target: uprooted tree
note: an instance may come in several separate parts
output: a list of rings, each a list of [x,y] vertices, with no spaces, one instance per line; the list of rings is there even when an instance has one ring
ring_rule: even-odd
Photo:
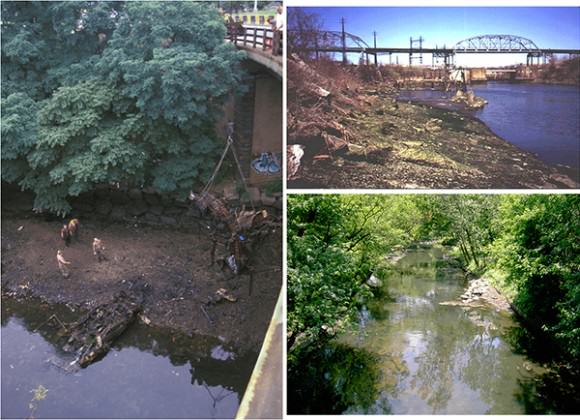
[[[214,128],[227,97],[241,87],[242,75],[239,66],[245,55],[224,41],[226,28],[215,4],[199,2],[85,2],[2,2],[2,180],[35,193],[34,209],[65,214],[71,209],[67,199],[91,190],[98,184],[117,184],[152,188],[163,193],[172,193],[185,198],[193,185],[206,179],[213,168],[221,146]]]

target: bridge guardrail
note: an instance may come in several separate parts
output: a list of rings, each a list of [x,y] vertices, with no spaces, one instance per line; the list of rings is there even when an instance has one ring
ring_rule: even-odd
[[[252,48],[266,50],[271,48],[273,52],[277,51],[281,56],[282,52],[282,32],[277,32],[280,36],[276,37],[274,31],[269,27],[252,26],[250,27],[234,26],[236,27],[228,26],[227,38],[236,45],[251,46]],[[277,42],[277,49],[274,48],[274,42]]]

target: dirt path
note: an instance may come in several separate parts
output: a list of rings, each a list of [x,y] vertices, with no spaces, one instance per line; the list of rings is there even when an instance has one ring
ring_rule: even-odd
[[[67,303],[85,310],[107,301],[120,291],[128,288],[130,284],[149,284],[142,313],[156,326],[173,328],[182,332],[219,336],[243,349],[253,347],[258,349],[265,333],[281,286],[281,231],[272,231],[256,244],[249,263],[255,270],[251,287],[248,273],[236,277],[216,265],[210,267],[212,240],[207,232],[181,231],[137,225],[112,223],[101,220],[81,220],[80,238],[66,248],[59,236],[61,220],[47,221],[33,214],[8,212],[3,207],[2,224],[2,292],[23,297],[32,296],[51,302]],[[199,307],[220,288],[224,288],[237,298],[236,302],[223,301],[207,308],[213,325]],[[66,259],[71,262],[70,277],[65,279],[59,272],[56,261],[56,251],[61,248]],[[93,255],[91,246],[94,236],[105,242],[107,260],[99,263]],[[224,254],[222,246],[218,245],[216,255]]]

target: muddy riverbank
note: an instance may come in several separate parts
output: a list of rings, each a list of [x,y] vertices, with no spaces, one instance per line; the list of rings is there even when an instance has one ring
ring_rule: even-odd
[[[121,291],[136,287],[146,287],[141,314],[154,326],[168,328],[188,335],[192,334],[219,337],[241,349],[259,349],[272,314],[281,285],[281,229],[272,229],[253,245],[249,261],[253,274],[246,273],[236,276],[218,264],[211,265],[211,253],[212,249],[211,224],[199,222],[208,229],[165,226],[149,226],[138,223],[112,222],[104,218],[81,218],[80,238],[66,248],[58,235],[63,222],[59,219],[50,220],[13,206],[3,198],[2,219],[2,293],[20,299],[39,298],[48,303],[63,303],[80,314],[109,301]],[[93,255],[91,244],[95,236],[105,242],[107,261],[98,262]],[[64,278],[58,270],[56,259],[56,249],[62,249],[65,257],[70,263],[70,277]],[[225,299],[212,305],[207,305],[205,314],[202,307],[221,287],[237,300],[233,303]],[[225,245],[218,243],[216,257],[225,256]]]
[[[411,188],[415,189],[448,188],[577,188],[578,184],[561,171],[542,162],[535,156],[505,141],[496,135],[483,123],[454,105],[397,101],[398,90],[386,83],[364,84],[349,79],[342,86],[323,77],[305,63],[289,67],[289,86],[296,90],[289,97],[288,143],[303,145],[304,153],[300,168],[287,185],[292,188]],[[291,80],[301,75],[311,82],[303,83]]]

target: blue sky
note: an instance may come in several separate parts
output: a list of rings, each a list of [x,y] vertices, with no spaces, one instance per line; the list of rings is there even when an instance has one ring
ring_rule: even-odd
[[[488,34],[507,34],[523,36],[532,40],[541,48],[571,48],[580,49],[580,8],[568,7],[495,7],[491,8],[477,7],[307,7],[306,11],[316,13],[320,16],[325,29],[340,30],[340,18],[345,17],[345,31],[358,35],[372,46],[373,31],[377,31],[377,46],[402,47],[409,47],[409,37],[417,38],[421,35],[425,38],[424,47],[432,47],[445,45],[450,46],[461,40],[474,36]],[[525,55],[460,55],[456,61],[460,65],[502,65],[526,61]],[[408,63],[408,55],[398,57],[402,65]],[[423,63],[430,64],[432,58],[425,54]]]

